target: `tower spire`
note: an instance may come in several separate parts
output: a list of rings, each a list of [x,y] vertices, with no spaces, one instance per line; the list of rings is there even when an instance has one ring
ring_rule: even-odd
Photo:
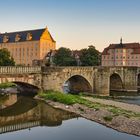
[[[122,38],[121,36],[120,43],[121,45],[122,43]]]

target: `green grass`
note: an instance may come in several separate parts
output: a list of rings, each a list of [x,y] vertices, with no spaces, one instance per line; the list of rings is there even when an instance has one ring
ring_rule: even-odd
[[[125,110],[120,108],[114,107],[109,107],[108,110],[109,111],[113,113],[115,117],[116,116],[117,116],[121,115],[124,116],[128,118],[132,117],[136,117],[140,118],[140,113],[137,113],[130,111]]]
[[[10,87],[15,87],[17,85],[13,83],[1,83],[0,85],[0,89],[5,88],[3,89]]]
[[[40,97],[45,99],[46,100],[51,100],[53,101],[62,103],[68,105],[72,105],[77,103],[80,104],[87,106],[87,107],[95,109],[95,111],[102,109],[100,108],[105,109],[112,113],[113,116],[117,116],[121,115],[127,117],[127,118],[134,117],[140,118],[140,113],[133,113],[135,112],[125,110],[114,106],[101,104],[96,102],[94,102],[94,103],[88,100],[81,98],[84,96],[80,95],[64,94],[60,92],[54,91],[47,91],[39,94]]]

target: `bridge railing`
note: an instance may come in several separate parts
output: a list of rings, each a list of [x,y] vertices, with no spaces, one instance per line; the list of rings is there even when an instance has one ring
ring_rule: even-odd
[[[0,68],[0,74],[17,74],[32,73],[41,73],[41,67],[26,67],[12,66],[3,66],[1,67]]]

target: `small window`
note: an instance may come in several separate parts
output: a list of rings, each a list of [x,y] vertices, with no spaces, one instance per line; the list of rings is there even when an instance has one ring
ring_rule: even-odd
[[[26,40],[32,40],[32,34],[31,33],[27,33]]]
[[[6,34],[3,38],[3,43],[4,43],[8,42],[9,38]]]
[[[15,42],[16,42],[20,41],[21,37],[19,34],[16,34],[15,38]]]

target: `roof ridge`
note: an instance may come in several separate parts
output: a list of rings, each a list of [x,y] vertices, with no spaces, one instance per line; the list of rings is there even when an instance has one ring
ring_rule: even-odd
[[[9,34],[17,33],[22,32],[28,32],[41,30],[45,30],[47,28],[43,28],[39,29],[35,29],[29,30],[20,31],[10,32],[0,33],[0,35]]]

